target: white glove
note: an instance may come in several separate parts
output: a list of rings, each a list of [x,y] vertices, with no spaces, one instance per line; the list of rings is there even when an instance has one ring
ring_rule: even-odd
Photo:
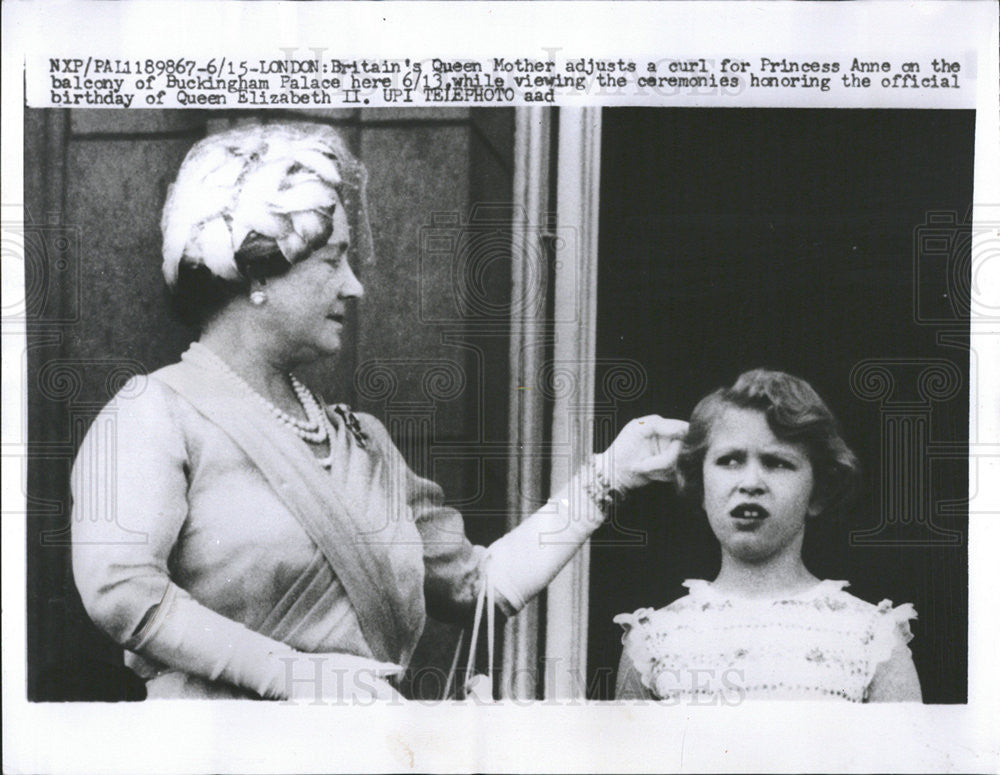
[[[488,581],[509,606],[500,605],[509,614],[517,612],[533,597],[546,587],[606,517],[592,495],[602,490],[601,481],[622,494],[653,481],[668,481],[674,478],[676,461],[688,423],[653,415],[630,421],[606,451],[594,457],[594,467],[585,466],[537,512],[488,548],[486,571]]]
[[[280,682],[276,688],[280,695],[290,700],[367,704],[373,701],[383,701],[403,698],[384,678],[404,672],[401,666],[343,653],[305,653],[296,651],[290,656],[279,657],[283,670]]]
[[[402,666],[347,654],[298,652],[286,644],[255,632],[217,613],[195,601],[186,591],[170,582],[163,599],[147,622],[125,647],[174,668],[213,681],[221,681],[251,690],[268,699],[352,700],[367,699],[389,699],[398,695],[383,678],[404,672]]]
[[[599,456],[599,463],[613,488],[623,494],[654,481],[672,481],[675,476],[677,457],[688,428],[688,422],[651,415],[630,421],[623,429],[605,452]]]

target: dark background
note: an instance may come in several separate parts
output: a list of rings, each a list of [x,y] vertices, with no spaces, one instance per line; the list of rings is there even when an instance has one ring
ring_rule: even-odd
[[[617,404],[619,420],[653,412],[686,419],[699,398],[758,365],[787,371],[808,379],[831,406],[865,469],[861,497],[848,518],[837,524],[812,524],[807,530],[806,563],[820,577],[851,580],[850,592],[869,601],[913,602],[919,613],[911,646],[927,703],[961,703],[967,699],[967,658],[968,330],[969,234],[966,219],[972,201],[974,112],[968,111],[627,109],[603,112],[598,363],[627,359],[640,363],[649,380],[642,394]],[[589,697],[609,699],[621,646],[613,615],[641,607],[660,607],[687,592],[679,584],[685,578],[714,578],[719,552],[702,514],[679,503],[665,485],[636,495],[620,511],[617,526],[606,526],[595,536],[591,562]]]

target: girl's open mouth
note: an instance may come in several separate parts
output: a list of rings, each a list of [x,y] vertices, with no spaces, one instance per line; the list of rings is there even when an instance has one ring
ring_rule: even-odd
[[[755,504],[740,504],[730,511],[731,516],[738,519],[746,519],[761,520],[769,517],[769,512],[762,506]]]

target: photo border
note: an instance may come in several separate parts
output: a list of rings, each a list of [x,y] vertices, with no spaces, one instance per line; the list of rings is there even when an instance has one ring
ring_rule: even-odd
[[[976,440],[981,485],[970,504],[969,699],[967,706],[871,706],[847,709],[818,703],[755,703],[725,709],[685,707],[675,714],[656,706],[583,703],[507,703],[497,706],[313,707],[283,704],[166,701],[116,705],[28,703],[25,699],[24,469],[18,465],[3,466],[3,678],[5,770],[16,772],[515,771],[829,771],[995,771],[1000,753],[994,722],[1000,715],[1000,688],[994,654],[1000,634],[995,599],[998,577],[1000,478],[1000,338],[996,321],[988,315],[972,320],[971,339],[978,366],[970,375],[970,438]],[[997,18],[993,2],[957,0],[953,2],[763,3],[329,3],[299,4],[218,2],[198,3],[28,2],[3,4],[3,219],[22,202],[25,63],[43,51],[84,52],[115,30],[124,56],[196,48],[200,51],[257,50],[285,37],[304,49],[321,43],[320,29],[352,29],[343,57],[378,51],[381,57],[421,46],[432,55],[479,58],[487,40],[509,52],[587,51],[596,56],[662,51],[672,45],[681,53],[735,50],[840,55],[863,40],[883,55],[919,51],[961,52],[975,61],[977,122],[974,224],[993,216],[1000,201],[1000,131],[998,127]],[[3,456],[26,455],[26,398],[21,384],[24,325],[5,322],[3,333]],[[974,299],[986,310],[1000,308],[1000,279],[992,251],[973,254]],[[4,306],[17,297],[17,278],[4,266]],[[711,104],[707,97],[697,97],[677,107]],[[801,106],[801,94],[774,98]]]

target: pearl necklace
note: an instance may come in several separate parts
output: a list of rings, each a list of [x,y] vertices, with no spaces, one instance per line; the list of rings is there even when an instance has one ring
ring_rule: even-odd
[[[329,452],[324,458],[317,458],[320,465],[328,469],[333,465],[333,441],[334,431],[325,411],[321,407],[312,392],[289,372],[287,376],[307,419],[303,421],[284,411],[258,392],[233,370],[227,363],[208,348],[195,341],[191,346],[213,363],[219,370],[264,408],[277,421],[304,441],[311,444],[329,443]]]

